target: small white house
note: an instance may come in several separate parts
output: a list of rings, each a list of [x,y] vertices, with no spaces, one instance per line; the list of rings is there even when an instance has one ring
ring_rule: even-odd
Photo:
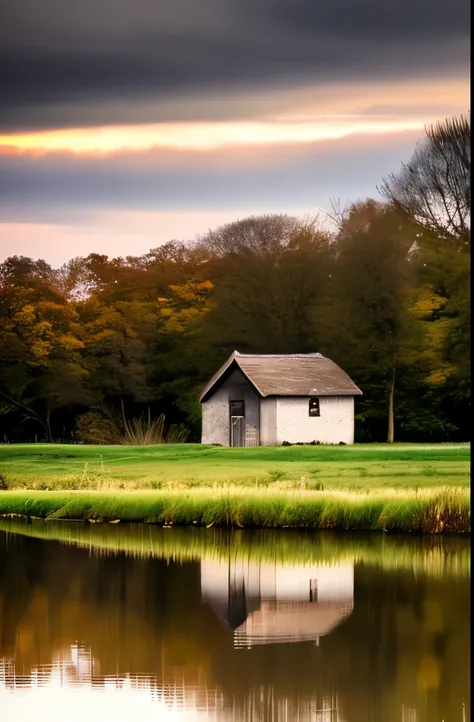
[[[202,409],[202,443],[226,446],[256,446],[277,445],[284,442],[295,443],[308,443],[312,442],[353,444],[354,440],[354,397],[363,394],[344,371],[332,361],[318,353],[286,355],[247,355],[234,351],[224,365],[218,370],[205,387],[200,398]]]

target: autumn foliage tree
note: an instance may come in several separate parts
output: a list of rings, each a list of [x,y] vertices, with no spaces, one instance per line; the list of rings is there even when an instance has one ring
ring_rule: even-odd
[[[331,235],[319,227],[316,219],[301,220],[284,215],[253,217],[224,226],[200,239],[200,244],[215,256],[209,264],[209,273],[214,285],[214,308],[207,318],[205,335],[211,354],[217,349],[213,359],[214,364],[224,360],[225,355],[236,349],[251,353],[288,353],[311,351],[316,343],[315,329],[310,322],[311,310],[317,302],[323,303],[330,279],[332,256]]]
[[[409,221],[392,206],[374,201],[367,201],[349,206],[340,217],[336,241],[336,253],[327,305],[315,307],[315,322],[319,327],[322,340],[321,350],[346,369],[364,390],[364,395],[358,404],[359,434],[363,428],[369,438],[385,429],[385,440],[394,441],[394,398],[396,385],[406,372],[403,356],[404,334],[414,270],[409,259],[410,250],[415,240],[415,225]]]
[[[0,347],[0,399],[4,413],[9,410],[20,414],[19,424],[29,421],[41,425],[49,441],[51,438],[51,415],[57,409],[84,400],[83,384],[87,375],[82,353],[83,348],[82,331],[75,308],[67,303],[57,287],[55,274],[47,264],[20,257],[12,257],[0,265],[0,333],[3,341]]]
[[[185,416],[188,424],[198,437],[200,429],[200,410],[197,391],[200,385],[201,379],[205,377],[208,367],[205,344],[202,338],[202,331],[205,320],[214,307],[213,297],[214,285],[208,280],[203,280],[193,277],[184,284],[170,285],[166,296],[162,296],[157,299],[159,321],[155,361],[157,390],[162,400],[172,404]]]

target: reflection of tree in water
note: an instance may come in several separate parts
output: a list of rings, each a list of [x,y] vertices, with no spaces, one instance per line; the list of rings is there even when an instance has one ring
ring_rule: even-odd
[[[206,657],[193,631],[198,626],[199,604],[192,603],[199,596],[199,569],[197,565],[167,565],[164,561],[131,559],[122,554],[115,556],[90,556],[86,551],[33,540],[18,539],[21,549],[0,545],[0,596],[3,601],[3,608],[0,643],[2,656],[16,654],[17,662],[27,668],[50,661],[52,651],[79,639],[85,644],[92,646],[104,670],[116,671],[117,665],[131,673],[148,672],[162,674],[164,663],[169,669],[186,666],[186,674],[196,676],[200,659]],[[32,644],[17,644],[34,631]]]
[[[232,633],[221,624],[211,609],[201,602],[199,564],[171,564],[155,559],[136,560],[124,555],[94,556],[86,550],[19,537],[0,536],[0,656],[14,657],[19,672],[51,661],[54,652],[78,640],[91,647],[103,674],[123,673],[154,675],[163,683],[179,679],[187,684],[221,688],[238,713],[249,715],[253,704],[261,711],[253,719],[267,720],[285,703],[289,720],[297,707],[311,704],[318,709],[337,696],[342,719],[348,722],[400,722],[402,705],[417,710],[417,722],[431,722],[436,719],[462,720],[461,700],[469,695],[469,581],[464,578],[437,579],[404,571],[387,573],[374,567],[356,566],[354,608],[351,615],[316,646],[310,643],[262,645],[249,649],[234,649]]]

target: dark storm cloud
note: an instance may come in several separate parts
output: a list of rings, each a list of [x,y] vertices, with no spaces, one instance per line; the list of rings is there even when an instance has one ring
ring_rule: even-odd
[[[112,100],[116,104],[108,119],[102,113],[99,122],[120,122],[120,100],[126,116],[126,104],[152,97],[158,105],[148,117],[146,109],[136,122],[151,120],[177,120],[167,116],[166,102],[172,98],[210,93],[229,95],[236,89],[291,85],[296,82],[355,82],[371,79],[408,78],[418,75],[448,75],[467,67],[469,44],[469,0],[403,0],[393,4],[383,0],[195,0],[84,0],[73,4],[63,0],[3,0],[0,27],[0,86],[2,90],[0,126],[4,129],[97,123],[93,108]]]
[[[402,43],[406,40],[422,40],[427,37],[435,42],[451,37],[455,38],[466,33],[465,23],[469,16],[469,4],[461,0],[455,0],[449,3],[444,0],[399,0],[395,2],[380,0],[300,0],[293,2],[289,0],[261,0],[255,6],[255,17],[260,16],[265,22],[269,17],[273,26],[311,37],[315,30],[324,34],[362,43],[368,40],[376,40]],[[248,0],[248,6],[254,5],[252,0]]]

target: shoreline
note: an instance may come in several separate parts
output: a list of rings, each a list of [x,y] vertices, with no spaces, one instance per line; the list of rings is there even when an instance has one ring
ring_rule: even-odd
[[[123,491],[115,492],[93,491],[26,491],[9,490],[0,492],[0,517],[10,516],[74,521],[79,520],[95,523],[142,523],[165,527],[178,526],[237,529],[287,529],[393,533],[407,533],[419,535],[444,534],[470,535],[470,495],[466,488],[441,488],[399,491],[378,489],[370,492],[253,490],[234,487],[214,489],[195,489],[183,491]]]

